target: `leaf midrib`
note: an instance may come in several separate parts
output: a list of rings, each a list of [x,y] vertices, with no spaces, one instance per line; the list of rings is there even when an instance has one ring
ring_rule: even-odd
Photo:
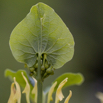
[[[41,25],[40,26],[41,27],[41,37],[39,42],[39,39],[38,39],[38,51],[40,55],[42,50],[42,32],[43,30],[42,30],[42,19],[43,19],[43,17],[42,18],[40,17],[40,9],[39,9],[39,5],[37,5],[37,10],[38,10],[38,18],[39,18],[40,22]],[[40,41],[41,41],[41,44],[40,44]],[[39,38],[39,37],[38,38]],[[39,44],[40,44],[40,45]],[[40,47],[39,47],[40,46]]]

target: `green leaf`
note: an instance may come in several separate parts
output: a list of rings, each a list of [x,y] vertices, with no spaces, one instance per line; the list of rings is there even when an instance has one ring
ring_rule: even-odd
[[[23,72],[24,75],[27,79],[30,85],[31,85],[29,81],[28,77],[26,73],[26,71],[22,70],[20,70],[16,72],[13,71],[9,69],[6,69],[5,72],[5,76],[8,77],[9,77],[9,78],[12,82],[14,77],[15,77],[17,82],[22,86],[20,87],[23,87],[24,88],[26,84],[26,83],[22,76],[21,72]]]
[[[13,55],[17,61],[24,63],[25,63],[29,66],[27,67],[32,67],[35,63],[37,59],[37,54],[38,54],[42,55],[43,53],[47,54],[47,60],[55,69],[59,68],[65,64],[67,62],[72,59],[74,52],[74,42],[73,37],[69,30],[62,20],[61,19],[55,12],[52,8],[47,5],[43,3],[39,3],[33,6],[32,7],[30,11],[27,15],[14,29],[11,34],[10,39],[10,47],[12,51]]]
[[[29,79],[27,75],[26,71],[22,70],[17,70],[19,71],[15,72],[9,69],[6,69],[5,72],[5,77],[9,77],[9,78],[12,82],[14,77],[15,77],[17,82],[18,82],[20,86],[24,89],[26,85],[26,83],[22,76],[21,72],[23,72],[24,75],[27,79],[30,86],[30,93],[31,91],[33,88],[33,87],[29,81]],[[34,95],[30,94],[32,99],[34,98]]]
[[[63,86],[63,88],[74,85],[81,85],[83,83],[84,79],[82,75],[83,74],[77,73],[66,73],[62,75],[57,78],[54,82],[57,81],[57,86],[56,84],[55,91],[56,91],[60,83],[66,78],[68,78],[68,79],[67,83]]]

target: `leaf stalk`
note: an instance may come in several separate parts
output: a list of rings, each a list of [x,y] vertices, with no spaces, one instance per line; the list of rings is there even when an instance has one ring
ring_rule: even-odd
[[[38,54],[38,63],[37,76],[37,86],[38,90],[37,103],[42,103],[42,99],[43,89],[43,85],[41,75],[41,54]]]

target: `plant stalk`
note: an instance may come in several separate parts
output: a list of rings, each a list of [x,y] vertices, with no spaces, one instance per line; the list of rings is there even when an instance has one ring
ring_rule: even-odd
[[[43,88],[42,81],[38,81],[38,94],[37,99],[37,103],[42,103],[42,94],[43,96],[42,92],[43,94],[42,90],[43,92],[42,86]]]
[[[37,76],[37,85],[38,91],[37,89],[38,93],[37,98],[37,103],[42,103],[42,99],[43,89],[43,85],[41,77],[41,54],[38,54],[38,63]]]

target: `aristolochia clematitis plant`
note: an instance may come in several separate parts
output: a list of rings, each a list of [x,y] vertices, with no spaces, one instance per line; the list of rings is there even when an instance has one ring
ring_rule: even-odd
[[[28,68],[28,69],[30,73],[28,76],[25,71],[21,70],[14,72],[10,70],[6,70],[5,72],[5,76],[7,76],[11,77],[14,81],[11,86],[11,94],[8,103],[21,103],[21,93],[20,86],[24,89],[23,93],[26,93],[26,99],[27,103],[30,103],[30,99],[31,99],[33,103],[46,103],[45,97],[46,98],[47,93],[48,94],[47,103],[50,103],[51,100],[53,100],[52,95],[52,93],[56,91],[55,102],[55,103],[59,103],[59,101],[62,101],[64,97],[61,90],[63,88],[71,85],[80,84],[83,82],[83,76],[80,74],[66,73],[57,78],[53,83],[53,84],[49,90],[50,91],[44,92],[43,89],[43,80],[49,76],[54,74],[54,70],[59,68],[61,67],[67,62],[72,59],[74,52],[74,40],[72,35],[67,27],[62,20],[55,12],[52,8],[47,5],[43,3],[39,3],[31,7],[30,11],[27,15],[14,29],[11,34],[10,39],[10,47],[13,55],[15,59],[19,62],[24,63],[26,68]],[[72,94],[71,90],[69,95],[66,99],[64,103],[68,103],[69,100]]]

